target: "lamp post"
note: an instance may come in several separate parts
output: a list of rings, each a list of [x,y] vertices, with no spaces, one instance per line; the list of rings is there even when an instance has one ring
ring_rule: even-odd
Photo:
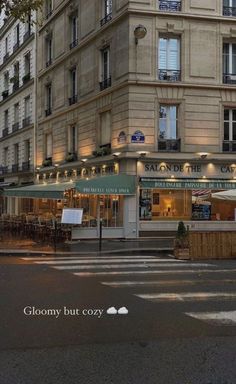
[[[135,43],[135,70],[136,82],[137,80],[137,59],[138,61],[137,52],[137,48],[139,40],[144,38],[146,36],[147,32],[147,31],[146,27],[140,24],[139,25],[135,27],[134,31]]]

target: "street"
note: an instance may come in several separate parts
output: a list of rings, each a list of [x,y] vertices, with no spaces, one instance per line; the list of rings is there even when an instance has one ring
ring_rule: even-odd
[[[1,318],[0,337],[0,384],[57,383],[102,383],[215,384],[226,384],[235,383],[236,369],[234,362],[236,351],[235,337],[236,333],[236,261],[206,261],[196,262],[175,260],[169,255],[150,256],[146,255],[76,256],[55,257],[51,256],[33,257],[0,257]]]

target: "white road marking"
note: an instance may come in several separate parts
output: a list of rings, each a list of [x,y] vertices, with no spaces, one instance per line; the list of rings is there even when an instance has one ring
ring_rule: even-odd
[[[22,260],[29,261],[38,261],[61,260],[65,259],[66,260],[99,260],[103,259],[110,260],[119,258],[120,259],[149,259],[168,260],[169,262],[169,258],[157,258],[154,256],[132,255],[130,256],[111,255],[105,256],[99,256],[93,255],[95,256],[64,256],[36,257],[27,257],[21,258]],[[177,259],[174,261],[178,262],[182,262],[185,260],[179,260]]]
[[[49,265],[51,266],[55,269],[62,270],[73,270],[78,269],[76,270],[81,270],[88,269],[86,270],[92,269],[90,270],[97,269],[116,269],[137,268],[144,268],[157,267],[156,263],[152,263],[146,264],[148,263],[143,263],[141,264],[116,264],[112,265],[108,264],[98,265],[85,265],[87,264],[81,265],[72,265],[66,266],[68,265],[59,266]],[[170,268],[174,266],[178,267],[178,264],[173,264],[171,265],[166,263],[162,263],[157,266],[160,267]],[[207,266],[209,265],[204,264],[200,265],[200,264],[197,265],[193,264],[192,267]],[[181,265],[181,267],[188,267],[191,265]]]
[[[165,260],[145,259],[135,259],[129,258],[131,259],[111,259],[113,260],[105,259],[101,259],[89,260],[87,259],[83,260],[79,259],[73,260],[60,260],[40,261],[35,261],[36,264],[45,264],[49,265],[64,264],[99,264],[110,263],[108,264],[117,263],[132,263],[136,262],[138,263],[143,262],[144,264],[153,263],[161,264],[162,263],[169,263],[172,265],[180,265],[173,260]],[[204,264],[204,266],[208,265],[209,264]]]
[[[236,298],[236,292],[189,292],[185,293],[167,293],[155,294],[157,293],[149,294],[136,294],[134,295],[140,298],[152,301],[184,301],[205,300],[226,299],[231,299]]]
[[[174,280],[152,281],[115,281],[109,282],[104,281],[100,283],[107,286],[110,286],[116,288],[134,287],[143,286],[173,286],[192,285],[207,284],[205,285],[214,284],[236,284],[236,280],[226,279],[224,280]]]
[[[195,312],[185,313],[186,315],[205,322],[217,325],[236,326],[236,311],[228,311],[224,312]]]
[[[121,275],[148,275],[152,274],[156,275],[161,274],[196,274],[200,275],[203,273],[229,273],[236,272],[236,269],[226,269],[218,270],[220,269],[212,270],[205,270],[201,269],[197,270],[190,269],[192,270],[185,269],[187,270],[157,270],[135,271],[116,271],[110,272],[112,271],[96,272],[77,272],[73,274],[82,277],[90,277],[103,276],[107,276],[112,275],[110,276]]]

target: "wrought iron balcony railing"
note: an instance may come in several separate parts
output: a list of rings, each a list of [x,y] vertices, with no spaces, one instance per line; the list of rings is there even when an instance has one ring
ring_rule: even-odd
[[[78,45],[78,39],[73,40],[70,44],[70,49],[72,49]]]
[[[159,0],[159,10],[164,11],[176,12],[181,11],[181,1],[173,1],[163,0]]]
[[[0,169],[1,174],[7,174],[8,172],[8,166],[1,166]]]
[[[158,139],[158,151],[173,152],[180,152],[181,139]]]
[[[22,120],[22,126],[23,128],[30,125],[31,121],[31,116],[29,116],[25,118]]]
[[[71,105],[77,103],[77,98],[78,100],[77,95],[73,95],[73,96],[69,98],[69,105]]]
[[[49,108],[45,110],[45,115],[46,117],[52,114],[52,110],[53,109]]]
[[[159,80],[168,81],[180,81],[181,79],[181,71],[179,70],[160,69],[159,69],[158,74],[158,76]]]
[[[52,63],[52,58],[48,59],[48,61],[46,63],[46,67],[49,67]]]
[[[112,18],[112,12],[108,14],[102,19],[101,19],[100,23],[101,27],[111,20]]]
[[[23,84],[27,83],[30,79],[30,72],[29,72],[22,77]]]
[[[30,161],[26,161],[22,163],[22,171],[26,171],[30,170]]]
[[[15,173],[19,171],[19,164],[13,164],[12,167],[12,172]]]
[[[226,16],[236,17],[236,7],[229,7],[223,6],[223,15]]]
[[[108,78],[99,83],[100,85],[100,89],[101,91],[111,86],[111,77]]]
[[[31,35],[31,30],[29,30],[26,32],[25,33],[23,37],[23,41],[25,42]]]
[[[53,11],[52,8],[51,11],[50,9],[46,15],[46,19],[47,19],[52,15]]]
[[[236,84],[236,74],[234,74],[224,73],[223,76],[223,83],[228,84]]]
[[[12,127],[12,132],[15,132],[19,130],[19,122],[17,122],[13,124]]]
[[[9,95],[9,90],[4,90],[2,93],[3,100],[7,98]]]
[[[20,80],[16,81],[13,83],[12,92],[16,92],[19,88],[19,81]]]
[[[9,56],[9,52],[8,52],[4,55],[3,60],[3,62],[7,61],[7,59],[8,59],[10,55]]]
[[[9,132],[8,127],[7,127],[3,129],[2,133],[2,137],[6,137],[7,136]]]
[[[223,152],[236,152],[236,141],[228,141],[224,140],[222,144],[222,148]]]

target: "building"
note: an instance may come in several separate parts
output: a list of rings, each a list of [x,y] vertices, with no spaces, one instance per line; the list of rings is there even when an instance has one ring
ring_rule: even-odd
[[[103,219],[104,236],[132,238],[140,236],[155,236],[158,232],[175,230],[179,220],[183,220],[193,229],[226,230],[236,228],[234,204],[214,201],[210,198],[211,192],[236,188],[236,5],[234,0],[184,0],[180,1],[154,0],[96,0],[78,1],[47,0],[41,16],[43,21],[38,30],[37,47],[38,78],[37,101],[36,157],[37,181],[45,184],[44,198],[36,202],[39,213],[51,209],[60,212],[67,197],[72,193],[73,206],[84,208],[83,226],[74,229],[73,238],[98,237],[98,220]],[[61,199],[45,199],[47,186],[56,182],[66,189]],[[127,180],[135,180],[135,189],[129,186]],[[109,188],[111,180],[117,188]],[[66,187],[71,180],[72,190]],[[125,176],[115,180],[114,175]]]
[[[0,188],[12,185],[24,185],[34,181],[34,138],[35,92],[34,88],[35,66],[35,28],[32,23],[33,17],[30,16],[27,22],[23,23],[15,20],[12,17],[6,18],[3,11],[0,16]],[[32,201],[24,199],[6,199],[3,205],[3,198],[0,198],[1,203],[0,210],[13,214],[17,214],[25,210],[29,210],[32,205]]]

